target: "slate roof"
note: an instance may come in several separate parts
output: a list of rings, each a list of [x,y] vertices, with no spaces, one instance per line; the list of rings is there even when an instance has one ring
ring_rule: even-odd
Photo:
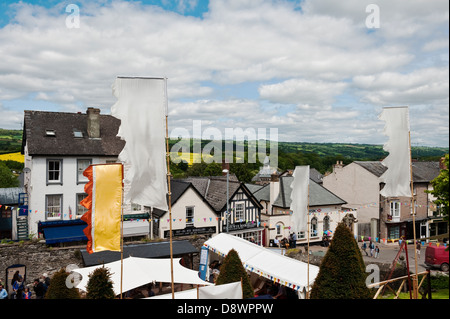
[[[309,205],[312,206],[340,205],[346,204],[346,202],[319,184],[310,179],[309,194]],[[290,208],[291,200],[290,196],[292,190],[290,186],[294,180],[292,176],[282,176],[279,181],[280,187],[279,194],[276,199],[272,205],[283,208]],[[255,191],[253,195],[259,200],[270,201],[270,184],[268,184],[263,187]]]
[[[310,179],[309,188],[309,206],[342,205],[348,203],[337,196],[322,186]],[[294,178],[291,176],[287,176],[280,179],[280,191],[279,195],[273,204],[275,206],[285,208],[289,208],[291,204],[291,198],[290,198],[292,190],[290,186],[292,183]]]
[[[259,201],[270,201],[270,184],[267,184],[262,187],[254,191],[253,194]]]
[[[155,243],[124,245],[123,258],[126,258],[130,256],[144,258],[170,258],[170,242],[157,242]],[[121,252],[109,251],[102,251],[89,254],[85,249],[81,250],[83,261],[85,267],[93,266],[113,262],[121,259]],[[172,241],[173,257],[177,258],[187,254],[194,254],[199,252],[192,244],[187,241]]]
[[[191,187],[203,200],[206,204],[210,206],[213,211],[214,211],[214,209],[210,204],[198,190],[196,189],[192,183],[185,180],[178,180],[172,179],[171,182],[171,205],[173,206],[178,200],[186,191],[188,189]],[[153,210],[153,214],[158,217],[160,218],[167,212],[154,208]],[[168,194],[167,197],[168,199]]]
[[[0,205],[15,205],[19,203],[19,194],[21,193],[25,193],[25,192],[24,188],[20,187],[13,187],[11,188],[0,188]]]
[[[438,176],[440,172],[439,162],[412,162],[413,178],[413,182],[429,182]],[[355,163],[359,165],[378,177],[380,177],[387,169],[381,162],[377,161],[355,161]]]
[[[215,176],[211,177],[189,177],[182,180],[190,182],[217,212],[221,212],[226,206],[227,200],[227,185],[226,176]],[[244,184],[240,182],[235,175],[229,175],[229,198],[231,199],[236,191],[241,187],[245,193],[246,192],[248,197],[253,197],[253,194],[247,188]],[[262,206],[256,198],[254,202],[256,206]]]
[[[92,139],[88,137],[87,130],[87,113],[48,112],[42,111],[24,111],[24,124],[22,148],[22,153],[26,142],[28,149],[28,153],[32,156],[40,155],[45,156],[118,156],[126,142],[116,136],[120,125],[120,120],[110,115],[104,115],[100,114],[100,139]],[[83,133],[83,137],[74,137],[74,130],[78,130]],[[55,136],[46,136],[46,130],[55,130]]]

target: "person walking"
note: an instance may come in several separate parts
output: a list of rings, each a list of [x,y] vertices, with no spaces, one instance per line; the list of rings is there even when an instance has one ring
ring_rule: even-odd
[[[375,248],[375,250],[374,254],[375,258],[378,258],[380,250],[378,244]]]
[[[374,255],[375,246],[373,242],[371,240],[369,244],[370,253],[370,257],[373,257]]]
[[[420,259],[421,245],[420,241],[416,241],[416,247],[417,257],[418,261]]]
[[[367,257],[368,255],[368,254],[366,250],[367,249],[367,245],[365,241],[363,241],[362,245],[362,249],[366,255]]]

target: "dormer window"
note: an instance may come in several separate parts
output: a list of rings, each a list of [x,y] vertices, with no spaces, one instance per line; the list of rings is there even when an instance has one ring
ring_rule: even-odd
[[[46,130],[46,136],[55,137],[56,135],[56,134],[55,130],[47,129]]]

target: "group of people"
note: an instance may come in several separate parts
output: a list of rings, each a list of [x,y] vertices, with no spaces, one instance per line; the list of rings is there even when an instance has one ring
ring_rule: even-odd
[[[361,247],[361,248],[367,256],[378,258],[380,250],[378,246],[379,245],[375,245],[372,241],[369,241],[369,245],[368,246],[364,240]],[[369,248],[369,253],[367,252],[367,248]]]
[[[280,240],[279,241],[276,237],[274,240],[274,245],[277,247],[288,249],[291,248],[296,248],[297,244],[297,236],[294,232],[289,235],[289,238],[284,237]]]
[[[20,272],[16,270],[11,281],[12,292],[9,294],[4,285],[0,281],[0,299],[31,299],[33,294],[32,293],[29,286],[25,285],[24,279]],[[43,299],[46,292],[50,283],[50,278],[45,274],[39,279],[35,279],[33,285],[34,295],[35,293],[35,299]]]

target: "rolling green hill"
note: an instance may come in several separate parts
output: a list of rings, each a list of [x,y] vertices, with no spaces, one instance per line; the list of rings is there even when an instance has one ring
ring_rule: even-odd
[[[323,157],[338,157],[350,162],[354,160],[380,160],[388,155],[383,149],[383,145],[331,143],[317,143],[295,142],[278,142],[279,155],[282,159],[285,155],[289,157],[295,154],[301,154],[312,159],[315,157],[325,158]],[[22,130],[6,130],[0,128],[0,154],[20,152],[22,143]],[[440,157],[449,152],[449,148],[437,147],[412,146],[412,157],[419,160],[438,160]],[[211,141],[201,140],[202,148]],[[177,141],[172,139],[169,146],[171,148]],[[221,149],[225,150],[224,145]],[[269,151],[269,144],[267,148]]]
[[[22,143],[22,130],[9,130],[1,129],[0,127],[0,154],[11,153],[20,152]]]

